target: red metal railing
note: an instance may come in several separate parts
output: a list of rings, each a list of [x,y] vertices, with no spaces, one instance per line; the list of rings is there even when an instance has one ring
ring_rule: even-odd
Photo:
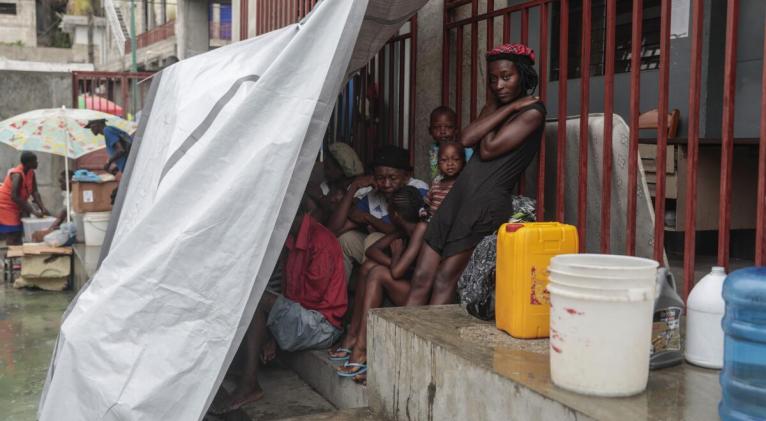
[[[138,34],[136,42],[137,42],[137,48],[143,48],[155,43],[169,38],[175,35],[175,20],[170,20],[164,24],[144,33]],[[131,51],[131,47],[130,40],[126,40],[125,47],[126,54]]]
[[[72,75],[72,108],[78,108],[82,105],[86,108],[109,113],[125,118],[134,118],[135,114],[143,107],[144,101],[150,85],[147,79],[151,77],[153,73],[147,72],[132,73],[128,72],[92,72],[74,71]],[[138,90],[139,98],[131,98],[131,84],[138,84]]]
[[[296,22],[300,20],[311,11],[316,4],[318,0],[258,0],[256,3],[256,33],[261,34],[275,30]]]
[[[415,92],[416,82],[414,70],[417,64],[417,20],[414,16],[409,22],[409,30],[405,30],[391,39],[368,64],[353,77],[341,92],[328,130],[333,140],[350,143],[365,162],[371,162],[375,149],[384,144],[395,144],[409,149],[411,161],[414,162],[414,150]],[[278,29],[298,21],[307,15],[316,4],[318,0],[258,0],[255,5],[256,9],[255,27],[257,35]],[[241,22],[241,35],[247,33],[247,22]]]
[[[445,3],[441,102],[456,109],[459,126],[464,126],[477,116],[479,98],[489,98],[488,88],[482,96],[479,78],[483,59],[482,48],[489,49],[501,38],[503,42],[530,42],[530,28],[538,27],[537,40],[532,41],[538,52],[538,70],[540,77],[540,96],[545,100],[553,86],[557,89],[558,120],[555,195],[546,199],[544,189],[546,173],[545,141],[541,146],[537,180],[538,218],[544,218],[546,206],[551,208],[556,219],[564,221],[565,164],[576,157],[566,157],[568,101],[567,82],[571,73],[570,3],[575,0],[536,0],[497,9],[493,0],[453,0]],[[644,0],[633,0],[631,16],[629,98],[621,109],[630,109],[625,119],[630,127],[627,172],[618,176],[625,177],[627,226],[614,227],[612,215],[613,128],[612,119],[615,112],[615,63],[617,15],[617,0],[605,0],[605,24],[603,58],[603,97],[604,126],[603,162],[591,162],[588,146],[589,130],[586,122],[591,112],[603,111],[593,106],[591,84],[591,64],[594,28],[591,13],[582,14],[579,53],[579,116],[580,120],[577,180],[577,222],[581,245],[585,246],[588,233],[600,228],[599,250],[608,253],[616,246],[610,242],[612,232],[625,229],[626,253],[636,254],[639,151],[639,126],[644,8]],[[677,198],[684,201],[684,290],[688,293],[694,281],[697,210],[697,180],[699,164],[702,55],[703,44],[704,0],[691,0],[689,105],[686,142],[675,143],[686,147],[686,166],[680,169],[688,180],[685,192]],[[736,167],[734,145],[737,33],[736,29],[727,29],[724,62],[720,181],[717,204],[710,206],[719,208],[717,257],[718,265],[729,266],[732,219],[732,189],[733,171]],[[670,105],[671,0],[661,0],[660,7],[659,67],[655,70],[659,82],[657,131],[656,180],[652,255],[655,259],[664,262],[667,179],[665,162],[668,156],[668,124]],[[755,264],[766,265],[766,64],[762,75],[755,233]],[[588,171],[601,167],[603,172],[600,187],[601,202],[599,227],[587,227]],[[550,56],[549,35],[552,29],[559,31],[557,85],[548,85]],[[727,0],[726,28],[737,28],[739,20],[739,0]],[[596,0],[579,0],[580,10],[591,11]],[[480,25],[486,25],[486,48],[478,41]],[[550,11],[558,12],[558,29],[550,27]],[[496,28],[495,22],[502,18],[502,28]],[[762,45],[766,56],[766,34]],[[654,87],[644,86],[645,93]],[[626,60],[627,50],[621,59]]]

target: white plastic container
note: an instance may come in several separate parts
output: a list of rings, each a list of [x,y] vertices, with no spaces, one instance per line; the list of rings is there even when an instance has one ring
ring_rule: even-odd
[[[102,246],[111,215],[111,212],[88,212],[84,214],[83,220],[85,245],[90,246]]]
[[[723,285],[726,277],[725,268],[716,266],[712,268],[711,272],[700,280],[692,290],[688,298],[687,305],[686,344],[685,357],[688,362],[701,367],[716,369],[721,369],[723,365],[724,334],[721,323],[725,310],[725,304],[722,294]]]
[[[23,241],[27,243],[33,242],[32,236],[34,232],[46,229],[50,227],[56,220],[56,218],[51,216],[46,216],[48,217],[38,218],[34,217],[22,218],[21,219],[23,225],[24,235]]]
[[[551,268],[581,275],[591,275],[599,277],[605,277],[622,279],[627,278],[635,278],[637,274],[642,280],[644,276],[650,276],[655,277],[658,265],[655,261],[647,259],[633,258],[629,256],[597,254],[566,254],[557,256],[552,259],[549,267]]]
[[[550,293],[551,309],[550,363],[552,382],[558,386],[581,394],[612,397],[636,395],[646,388],[648,380],[654,303],[656,296],[656,270],[659,264],[653,260],[624,256],[605,256],[603,260],[596,255],[584,255],[581,262],[573,254],[553,257],[548,289]],[[609,288],[604,287],[610,278],[614,284]],[[567,267],[566,271],[554,268]]]

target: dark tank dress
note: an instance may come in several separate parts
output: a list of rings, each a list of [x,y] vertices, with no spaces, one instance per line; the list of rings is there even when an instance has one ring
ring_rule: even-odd
[[[482,160],[478,153],[469,161],[445,199],[430,221],[424,239],[428,245],[445,258],[473,248],[485,237],[496,231],[500,225],[508,221],[513,212],[512,203],[512,189],[518,182],[521,175],[533,160],[539,149],[545,123],[529,135],[517,148],[503,156],[487,161]],[[517,114],[530,109],[538,109],[545,117],[546,109],[542,103],[535,103],[520,110]]]

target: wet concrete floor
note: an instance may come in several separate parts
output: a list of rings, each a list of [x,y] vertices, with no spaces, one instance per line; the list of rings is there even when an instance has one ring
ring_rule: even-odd
[[[50,292],[35,290],[16,290],[7,285],[0,286],[0,412],[4,421],[27,421],[35,419],[38,401],[43,387],[54,345],[60,326],[61,316],[74,295],[74,292]]]
[[[38,290],[17,290],[6,284],[0,286],[0,420],[5,421],[30,421],[36,419],[37,406],[44,383],[56,338],[60,329],[61,316],[74,296],[74,292],[49,292]],[[212,421],[224,420],[229,421],[271,420],[332,412],[335,408],[306,384],[294,373],[277,363],[263,369],[261,382],[266,392],[265,398],[225,417],[208,417]]]

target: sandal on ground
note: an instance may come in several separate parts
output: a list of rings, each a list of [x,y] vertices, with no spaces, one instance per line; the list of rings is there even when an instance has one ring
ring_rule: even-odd
[[[366,372],[368,368],[366,363],[356,363],[346,362],[343,367],[339,367],[336,373],[339,377],[352,378],[358,375]],[[344,371],[343,368],[347,368],[351,370],[348,371]]]
[[[329,354],[328,360],[332,361],[348,361],[353,350],[347,348],[339,347],[327,353]]]

